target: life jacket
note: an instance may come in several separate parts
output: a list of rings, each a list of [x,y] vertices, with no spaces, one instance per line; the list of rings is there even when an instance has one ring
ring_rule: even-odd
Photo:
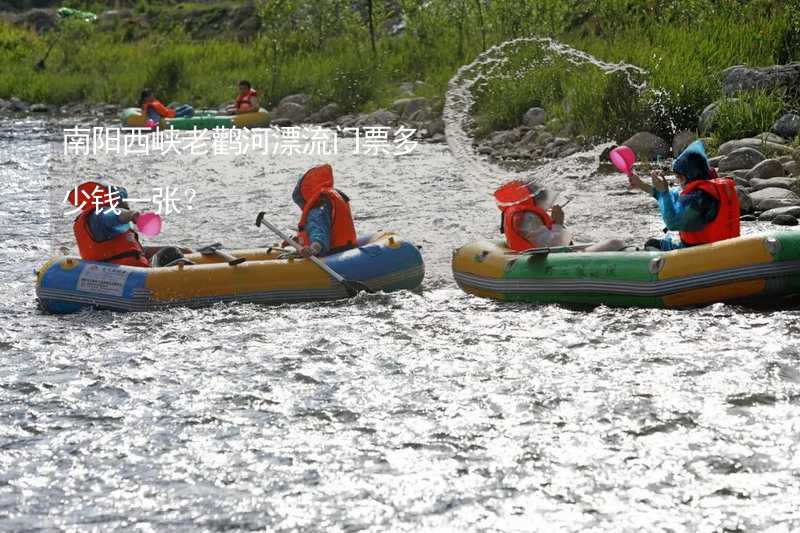
[[[740,236],[740,208],[734,180],[727,178],[716,178],[709,180],[695,180],[686,185],[680,195],[686,195],[694,191],[700,190],[705,192],[720,202],[717,216],[702,229],[697,231],[680,231],[679,234],[682,242],[687,245],[695,245],[711,243]]]
[[[303,208],[300,220],[298,224],[298,240],[304,246],[309,246],[311,242],[305,229],[310,211],[317,206],[323,199],[327,200],[331,208],[331,227],[329,248],[328,255],[356,247],[357,237],[348,200],[343,194],[333,188],[333,180],[332,167],[326,163],[312,168],[302,177],[300,185],[300,194],[303,199]]]
[[[108,262],[123,265],[149,267],[149,262],[145,256],[145,253],[136,233],[130,229],[106,241],[96,241],[92,235],[89,225],[89,218],[92,213],[92,208],[78,215],[73,224],[73,228],[79,251],[82,259],[101,262]]]
[[[242,110],[242,105],[246,104],[250,107],[245,110],[250,111],[258,111],[254,107],[252,103],[251,99],[257,97],[257,92],[251,88],[247,93],[243,95],[241,94],[236,98],[235,105],[237,111]]]
[[[155,99],[151,102],[147,102],[143,104],[142,109],[142,113],[145,117],[149,117],[149,112],[151,108],[161,117],[168,118],[174,118],[176,114],[174,110],[164,106],[159,100]]]
[[[522,182],[515,180],[498,188],[494,193],[498,207],[501,211],[501,220],[500,231],[505,235],[507,247],[515,251],[522,251],[539,246],[524,237],[514,226],[514,216],[530,212],[539,217],[542,222],[548,229],[552,229],[554,222],[545,210],[537,206],[528,186]]]

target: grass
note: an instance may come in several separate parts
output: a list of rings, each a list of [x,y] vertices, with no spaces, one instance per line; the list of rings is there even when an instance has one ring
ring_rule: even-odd
[[[395,3],[376,2],[377,51],[372,53],[363,9],[348,0],[274,0],[261,4],[262,33],[246,44],[225,38],[195,41],[177,27],[152,31],[141,38],[142,28],[125,27],[102,33],[91,24],[67,23],[57,32],[42,36],[0,22],[0,97],[16,96],[28,101],[58,104],[77,101],[134,105],[143,86],[153,87],[162,100],[188,102],[200,107],[215,106],[233,99],[239,78],[250,79],[271,106],[287,94],[309,92],[317,105],[335,101],[346,111],[366,111],[386,106],[400,96],[399,82],[424,80],[419,94],[440,99],[456,69],[488,47],[514,37],[534,35],[552,36],[607,62],[625,61],[647,70],[647,90],[635,90],[622,75],[607,75],[590,64],[576,65],[559,58],[550,58],[535,46],[522,46],[492,78],[477,87],[475,113],[478,135],[518,125],[524,112],[533,105],[544,107],[556,128],[598,139],[618,139],[645,128],[667,138],[680,129],[694,129],[701,109],[722,95],[717,77],[721,70],[733,64],[765,65],[800,59],[800,0],[782,2],[722,0],[600,0],[590,3],[573,0],[536,1],[532,0],[399,0]],[[741,105],[724,106],[711,134],[721,140],[767,130],[777,113],[796,104],[780,100],[777,94],[744,95]],[[137,11],[155,19],[173,17],[177,11],[193,9],[193,4],[167,5],[140,0]],[[398,14],[391,11],[393,3],[402,6],[405,30],[393,35]],[[56,40],[44,72],[32,68]],[[101,2],[72,2],[78,7],[102,8]]]

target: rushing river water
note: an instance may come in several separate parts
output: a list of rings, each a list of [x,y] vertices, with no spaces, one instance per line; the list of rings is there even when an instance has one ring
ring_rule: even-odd
[[[497,232],[498,214],[488,190],[479,190],[444,145],[419,145],[409,156],[351,155],[355,140],[340,139],[339,154],[330,156],[340,188],[349,194],[360,230],[394,229],[423,248],[427,273],[422,292],[359,296],[335,303],[267,307],[236,304],[132,314],[89,311],[70,316],[44,316],[36,310],[33,271],[60,245],[72,246],[68,217],[51,215],[49,205],[80,179],[107,176],[142,197],[157,185],[196,190],[191,209],[166,217],[164,233],[154,242],[196,245],[220,241],[233,248],[275,241],[252,223],[260,209],[286,227],[299,216],[289,197],[298,174],[322,158],[310,156],[63,156],[58,125],[29,121],[0,129],[0,220],[3,246],[0,271],[0,531],[49,531],[468,531],[790,531],[800,529],[800,312],[757,312],[725,305],[682,311],[508,305],[465,295],[454,284],[449,266],[452,248]],[[616,235],[636,245],[661,229],[652,200],[629,192],[618,175],[598,173],[596,153],[550,164],[537,173],[573,200],[566,215],[581,240]]]

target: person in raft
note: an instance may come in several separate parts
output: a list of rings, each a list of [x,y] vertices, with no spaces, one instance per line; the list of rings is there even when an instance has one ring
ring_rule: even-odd
[[[349,204],[349,198],[343,193],[334,188],[334,179],[331,165],[323,164],[311,168],[299,179],[292,195],[293,200],[302,211],[298,225],[297,241],[304,247],[300,253],[303,257],[331,255],[355,247],[357,243],[357,237]]]
[[[73,222],[73,229],[81,258],[86,260],[112,263],[122,265],[144,267],[171,266],[179,261],[191,264],[189,260],[183,258],[183,254],[192,251],[171,246],[161,247],[143,247],[136,232],[131,228],[131,223],[135,224],[140,212],[130,209],[127,203],[128,193],[124,187],[89,181],[83,183],[68,193],[67,200],[78,209],[79,213]]]
[[[500,230],[505,236],[507,247],[518,252],[536,248],[569,246],[572,242],[572,233],[564,226],[565,215],[561,206],[553,204],[554,197],[546,190],[540,187],[536,183],[514,180],[504,184],[495,191],[494,196],[501,213],[501,223]],[[616,251],[624,248],[624,243],[615,239],[593,244],[576,246],[575,251],[597,252],[602,251]]]
[[[646,183],[633,172],[629,178],[630,186],[650,194],[658,201],[659,209],[666,226],[664,231],[679,231],[679,241],[669,236],[658,239],[650,239],[645,243],[646,248],[652,248],[666,251],[715,242],[740,236],[739,203],[734,180],[718,177],[715,169],[709,166],[707,156],[702,141],[698,140],[689,145],[673,162],[672,169],[676,174],[680,187],[670,189],[665,178],[657,175],[652,176],[652,185]]]
[[[246,80],[239,81],[239,93],[233,105],[227,107],[226,110],[229,114],[238,114],[255,112],[259,111],[260,107],[257,93],[252,87],[250,82]]]
[[[158,123],[161,118],[188,118],[194,116],[194,109],[189,105],[182,105],[174,109],[163,105],[154,95],[152,90],[148,89],[144,89],[140,95],[139,107],[141,108],[142,114],[148,119]]]

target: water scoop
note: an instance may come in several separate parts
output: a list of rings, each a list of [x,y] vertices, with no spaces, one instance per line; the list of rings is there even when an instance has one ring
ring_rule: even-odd
[[[162,219],[160,215],[154,212],[144,212],[139,214],[135,222],[136,227],[140,233],[146,236],[151,237],[157,236],[161,232],[162,226]]]
[[[631,177],[633,166],[636,160],[636,156],[632,149],[623,145],[612,150],[609,155],[610,160],[619,171]]]

